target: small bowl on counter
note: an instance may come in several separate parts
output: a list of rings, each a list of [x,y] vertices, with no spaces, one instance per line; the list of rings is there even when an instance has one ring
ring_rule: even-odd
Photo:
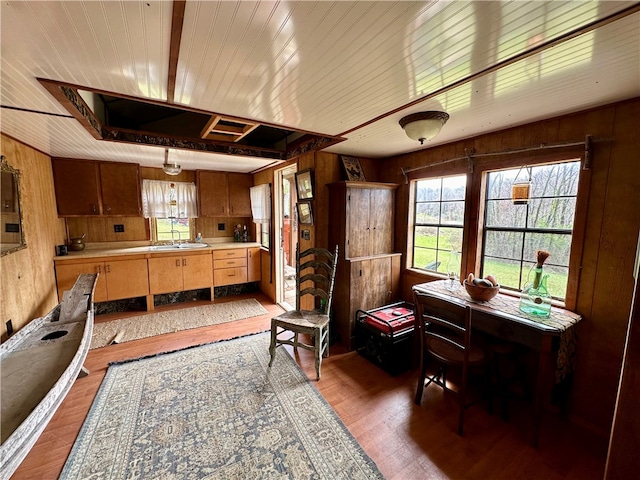
[[[483,285],[477,285],[472,283],[465,279],[463,284],[467,292],[472,299],[476,301],[488,301],[495,297],[498,293],[500,288],[499,284],[491,287]]]

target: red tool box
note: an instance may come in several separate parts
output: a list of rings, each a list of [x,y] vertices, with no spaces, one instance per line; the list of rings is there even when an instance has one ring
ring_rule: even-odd
[[[356,348],[359,353],[391,374],[396,375],[411,368],[413,361],[413,346],[414,314],[413,305],[406,302],[399,302],[367,311],[360,310],[356,311]]]

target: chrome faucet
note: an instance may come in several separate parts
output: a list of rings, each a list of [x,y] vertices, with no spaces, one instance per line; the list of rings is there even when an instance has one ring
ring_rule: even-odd
[[[179,234],[178,235],[179,239],[178,240],[178,246],[181,242],[181,234],[179,230],[172,229],[170,232],[172,237],[172,245],[175,245],[174,232]]]

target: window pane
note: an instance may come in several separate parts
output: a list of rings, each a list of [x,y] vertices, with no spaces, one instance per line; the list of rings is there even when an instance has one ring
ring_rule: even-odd
[[[423,180],[416,182],[416,201],[420,202],[425,201],[440,201],[441,178],[437,179]]]
[[[516,170],[509,170],[505,171],[489,172],[487,186],[487,199],[511,199],[511,188],[517,176],[518,181],[528,179],[528,173]]]
[[[462,226],[464,221],[464,201],[448,202],[442,203],[442,210],[441,223],[448,225],[457,225]]]
[[[189,219],[180,219],[158,218],[156,221],[156,237],[158,241],[181,241],[190,240],[190,223]]]
[[[415,227],[414,245],[416,246],[432,248],[434,249],[437,248],[437,227]]]
[[[486,215],[486,225],[492,227],[508,225],[511,227],[520,228],[525,226],[526,216],[526,207],[522,205],[514,205],[512,201],[509,199],[507,200],[492,200],[487,202]]]
[[[576,197],[569,198],[555,198],[533,199],[529,200],[529,210],[528,227],[533,228],[564,229],[572,230],[575,215]]]
[[[460,252],[462,248],[462,238],[463,230],[460,228],[451,228],[439,227],[439,235],[438,248],[449,252],[452,250]]]
[[[518,261],[495,258],[484,256],[481,273],[484,278],[488,275],[493,275],[498,281],[501,287],[506,288],[510,288],[516,290],[521,290],[523,286],[520,282],[520,262]]]
[[[578,184],[580,168],[580,161],[565,163],[532,167],[532,180],[531,197],[537,197],[562,196],[576,196]]]
[[[460,200],[464,201],[465,196],[466,184],[466,176],[456,176],[454,177],[446,177],[442,179],[442,200]]]
[[[418,268],[434,271],[437,271],[436,258],[436,250],[423,248],[419,247],[415,247],[413,255],[413,267]]]
[[[434,224],[438,224],[440,215],[440,203],[431,202],[427,203],[420,203],[416,204],[416,223],[421,224],[425,223]]]
[[[526,233],[525,242],[524,259],[531,261],[536,261],[536,254],[537,250],[545,250],[552,253],[545,264],[550,263],[556,265],[569,266],[569,259],[571,243],[571,235],[546,234],[542,233]]]
[[[520,260],[522,253],[523,233],[519,232],[487,231],[484,249],[484,254],[489,256]]]

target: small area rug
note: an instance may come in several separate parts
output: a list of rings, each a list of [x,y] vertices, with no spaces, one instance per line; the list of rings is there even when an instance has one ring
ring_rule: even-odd
[[[251,298],[241,300],[166,311],[135,316],[111,321],[94,324],[92,339],[90,349],[108,346],[117,335],[119,343],[149,337],[157,335],[224,323],[266,314],[267,310],[255,299]]]
[[[332,409],[285,350],[278,347],[273,366],[268,369],[270,333],[261,333],[116,364],[110,366],[63,469],[60,479],[268,479],[278,478],[301,479],[383,479],[382,475]]]

